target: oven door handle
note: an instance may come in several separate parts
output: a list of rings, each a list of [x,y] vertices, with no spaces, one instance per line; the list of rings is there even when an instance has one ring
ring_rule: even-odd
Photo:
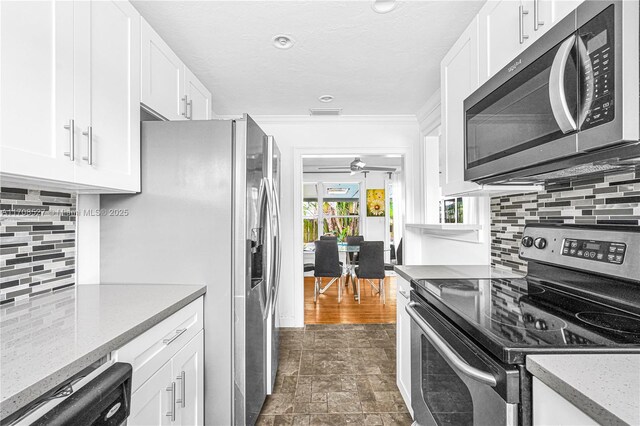
[[[566,134],[577,129],[576,123],[567,103],[564,84],[564,76],[568,59],[575,44],[576,37],[574,34],[562,43],[556,54],[552,64],[549,79],[549,92],[550,102],[553,114],[558,125],[562,132]]]
[[[411,302],[404,307],[408,314],[424,333],[428,339],[437,349],[439,353],[461,373],[477,381],[495,388],[497,384],[495,377],[491,374],[476,368],[470,365],[457,355],[440,337],[417,312],[415,306],[419,305],[415,302]]]

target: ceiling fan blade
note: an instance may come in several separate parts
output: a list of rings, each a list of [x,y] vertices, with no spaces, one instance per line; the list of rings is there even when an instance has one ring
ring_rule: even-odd
[[[395,172],[396,170],[396,168],[390,167],[370,166],[366,166],[368,167],[365,167],[361,170],[368,171],[378,171],[391,172]]]
[[[317,167],[317,169],[322,170],[350,170],[350,167],[346,166],[328,166],[326,167]]]
[[[351,172],[347,170],[313,170],[311,171],[305,171],[302,173],[319,174],[350,174]]]

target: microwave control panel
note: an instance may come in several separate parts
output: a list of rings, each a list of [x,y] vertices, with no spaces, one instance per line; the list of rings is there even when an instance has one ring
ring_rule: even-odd
[[[580,28],[578,34],[580,38],[580,53],[582,66],[581,102],[583,106],[581,113],[582,129],[592,128],[610,121],[614,119],[614,106],[615,102],[614,93],[614,72],[614,5],[613,4]]]
[[[562,252],[562,256],[567,256],[576,257],[589,260],[619,264],[623,264],[626,251],[626,243],[615,242],[573,239],[565,238],[563,243]]]

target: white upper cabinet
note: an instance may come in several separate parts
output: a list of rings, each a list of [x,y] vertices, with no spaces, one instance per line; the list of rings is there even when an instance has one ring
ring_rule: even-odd
[[[479,84],[478,43],[478,20],[477,17],[456,42],[441,62],[441,119],[440,162],[441,166],[440,175],[440,182],[443,195],[449,195],[472,191],[480,187],[476,184],[464,181],[464,99],[477,89]]]
[[[74,162],[72,156],[72,129],[65,128],[74,117],[73,48],[73,3],[52,1],[33,2],[0,1],[0,147],[0,170],[4,173],[17,176],[25,176],[71,182],[74,178]]]
[[[142,19],[141,42],[141,103],[148,109],[165,119],[170,121],[187,119],[200,120],[211,119],[211,106],[212,98],[211,94],[206,88],[144,19]]]
[[[140,16],[128,1],[41,1],[37,2],[0,2],[1,24],[1,127],[2,173],[4,178],[45,181],[48,185],[92,192],[132,192],[140,190],[140,112],[140,79],[139,58]]]
[[[130,3],[125,1],[75,2],[76,46],[76,122],[81,131],[75,182],[94,186],[135,191],[140,191],[140,115],[139,96],[131,96],[140,93],[140,15]]]
[[[521,1],[507,0],[489,0],[480,11],[478,17],[480,40],[480,83],[484,82],[502,68],[520,52],[527,41],[531,30],[526,19],[529,13],[524,7]]]
[[[580,4],[584,0],[488,0],[478,14],[480,41],[480,84],[485,82],[511,61],[516,59],[519,54]]]
[[[532,39],[535,40],[545,33],[554,25],[564,18],[580,4],[585,0],[525,0],[525,7],[532,10],[531,17],[533,28]]]
[[[185,85],[187,100],[187,118],[194,120],[206,120],[211,119],[211,93],[206,88],[189,69],[186,69],[185,78]]]
[[[142,17],[141,22],[141,103],[158,114],[170,121],[186,119],[185,76],[186,68],[182,62],[150,25]]]

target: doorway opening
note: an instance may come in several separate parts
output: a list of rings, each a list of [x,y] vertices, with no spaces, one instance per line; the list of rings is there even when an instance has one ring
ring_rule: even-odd
[[[303,156],[302,215],[302,228],[304,272],[304,324],[337,324],[396,323],[396,280],[393,266],[397,259],[397,248],[401,238],[401,221],[403,206],[402,190],[404,157],[400,155],[338,156]],[[382,247],[373,251],[364,248],[362,259],[357,237],[371,245]],[[315,250],[319,243],[338,251],[338,255],[322,249]],[[315,242],[334,239],[333,243]],[[340,267],[332,264],[338,262]]]

